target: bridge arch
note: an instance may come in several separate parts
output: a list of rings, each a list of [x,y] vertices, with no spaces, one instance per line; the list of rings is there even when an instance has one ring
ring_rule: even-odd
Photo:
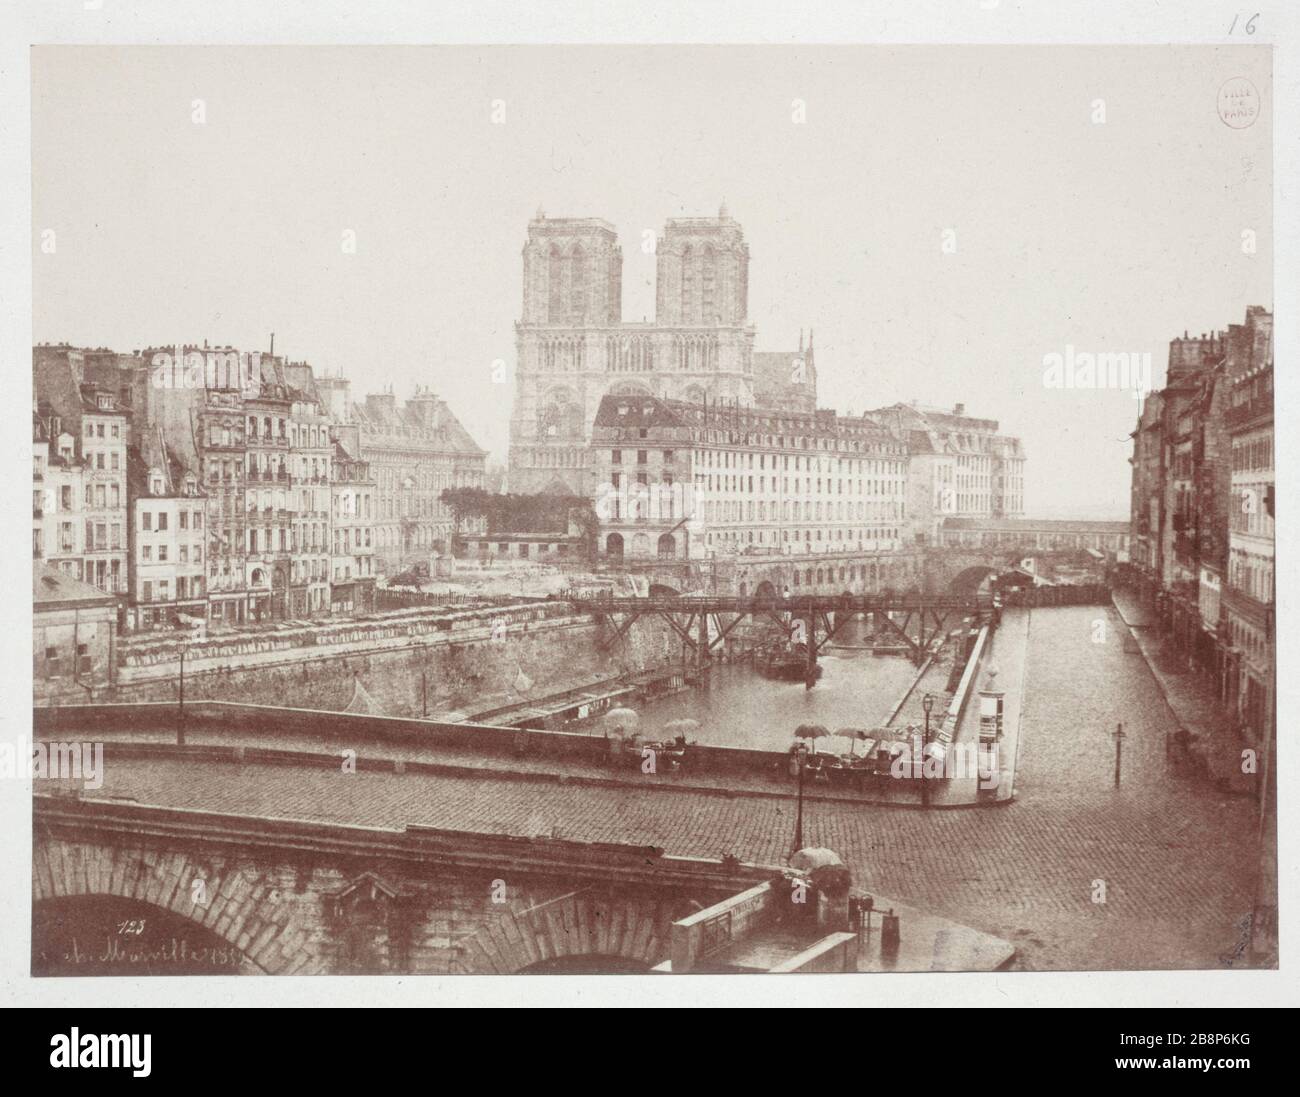
[[[32,974],[39,976],[237,975],[242,974],[266,974],[266,970],[232,942],[194,918],[144,900],[103,894],[82,894],[40,899],[32,905]]]
[[[776,586],[769,580],[763,580],[757,586],[754,594],[758,597],[775,597],[777,593]]]
[[[965,568],[953,577],[948,586],[949,593],[973,593],[979,590],[989,580],[999,574],[999,569],[986,565],[976,565]]]
[[[649,899],[612,897],[597,891],[580,891],[549,901],[503,912],[464,941],[456,968],[464,974],[513,974],[529,969],[539,972],[602,972],[648,970],[669,957],[672,922],[684,913],[681,904]]]
[[[149,911],[156,911],[170,925],[193,926],[195,938],[211,945],[213,937],[243,954],[244,968],[223,969],[223,974],[241,970],[270,974],[282,973],[295,958],[295,950],[280,947],[291,935],[292,903],[254,873],[251,878],[239,866],[216,859],[203,861],[180,851],[165,852],[46,838],[33,845],[32,907],[54,911],[94,906],[95,898],[105,898],[102,910],[137,910],[148,928]],[[101,927],[97,941],[102,952],[108,934],[117,935],[117,924]],[[198,905],[193,900],[200,894],[206,902]],[[193,884],[202,880],[201,893]],[[304,973],[314,969],[298,967]]]

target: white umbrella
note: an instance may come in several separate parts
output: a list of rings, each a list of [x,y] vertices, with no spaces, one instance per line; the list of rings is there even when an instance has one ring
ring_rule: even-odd
[[[809,847],[796,852],[791,858],[790,863],[791,867],[798,871],[809,872],[816,868],[843,865],[842,861],[838,854],[831,850],[824,847]]]
[[[636,711],[625,707],[613,708],[605,713],[605,722],[618,730],[633,731],[639,726],[640,716]]]

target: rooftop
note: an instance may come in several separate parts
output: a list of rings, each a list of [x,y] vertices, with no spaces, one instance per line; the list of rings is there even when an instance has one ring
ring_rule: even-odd
[[[115,598],[43,562],[33,561],[33,599],[34,609],[69,608],[82,608],[92,606],[112,607],[117,603]]]

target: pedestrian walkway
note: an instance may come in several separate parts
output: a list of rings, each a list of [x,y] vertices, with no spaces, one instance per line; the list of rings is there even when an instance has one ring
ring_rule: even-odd
[[[1165,650],[1165,639],[1154,616],[1131,591],[1115,590],[1112,595],[1115,610],[1131,635],[1153,676],[1193,755],[1203,760],[1209,776],[1225,790],[1245,794],[1257,792],[1253,774],[1242,773],[1243,751],[1249,747],[1235,731],[1230,717],[1219,701],[1212,684]]]

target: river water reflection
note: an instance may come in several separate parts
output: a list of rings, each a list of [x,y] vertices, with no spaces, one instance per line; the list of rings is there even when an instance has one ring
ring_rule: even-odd
[[[833,732],[845,726],[873,728],[883,724],[916,675],[918,669],[903,655],[873,656],[870,651],[828,647],[819,657],[824,674],[810,691],[802,683],[766,680],[746,662],[722,666],[711,674],[708,687],[663,698],[642,707],[641,733],[653,739],[666,721],[683,717],[695,719],[702,725],[687,738],[705,744],[781,751],[791,746],[794,730],[800,723],[820,723]],[[863,642],[857,621],[838,638],[848,645]],[[819,743],[819,749],[847,750],[846,740]]]

